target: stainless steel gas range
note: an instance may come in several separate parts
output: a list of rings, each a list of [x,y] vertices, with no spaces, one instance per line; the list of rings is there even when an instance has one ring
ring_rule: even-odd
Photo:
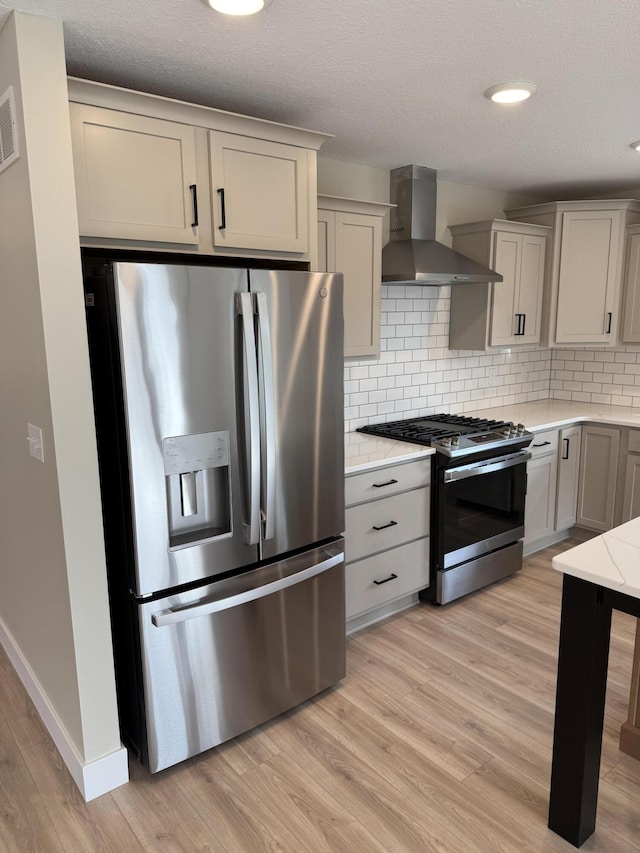
[[[445,414],[427,416],[362,427],[358,431],[434,447],[436,451],[433,457],[431,515],[430,586],[421,592],[420,597],[435,604],[445,604],[513,573],[521,567],[526,488],[526,461],[532,457],[526,449],[534,437],[520,424]]]

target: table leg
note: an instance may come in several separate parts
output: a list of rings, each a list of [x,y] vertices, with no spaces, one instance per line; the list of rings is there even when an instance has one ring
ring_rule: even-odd
[[[636,623],[636,632],[629,702],[628,719],[621,727],[619,746],[620,750],[635,758],[640,760],[640,618]]]
[[[549,816],[549,828],[578,848],[594,831],[595,826],[611,624],[611,606],[604,603],[602,587],[571,576],[564,575],[562,603]]]

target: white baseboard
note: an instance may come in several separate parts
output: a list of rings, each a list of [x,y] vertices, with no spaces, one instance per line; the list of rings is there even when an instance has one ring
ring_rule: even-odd
[[[358,616],[356,616],[347,621],[346,628],[347,635],[349,635],[412,606],[419,603],[418,593],[414,593],[395,600],[392,603],[381,606]]]
[[[555,544],[569,537],[571,533],[569,529],[566,530],[558,531],[550,535],[524,545],[523,551],[523,555],[527,557],[553,544]]]
[[[87,802],[128,782],[128,764],[126,748],[122,747],[91,762],[85,763],[25,657],[2,619],[0,617],[0,643],[4,649],[41,718],[55,745],[81,793]]]

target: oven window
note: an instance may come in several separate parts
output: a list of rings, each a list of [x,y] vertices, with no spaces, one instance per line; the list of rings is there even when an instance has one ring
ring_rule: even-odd
[[[442,515],[440,527],[443,548],[439,549],[444,555],[506,533],[513,529],[523,526],[526,488],[526,464],[524,463],[503,470],[481,474],[443,484],[440,508]]]

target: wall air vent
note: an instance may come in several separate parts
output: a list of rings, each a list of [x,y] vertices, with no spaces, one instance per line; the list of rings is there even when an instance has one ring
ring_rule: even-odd
[[[0,173],[14,162],[19,156],[17,132],[15,114],[15,104],[13,88],[11,85],[5,92],[0,99]]]

